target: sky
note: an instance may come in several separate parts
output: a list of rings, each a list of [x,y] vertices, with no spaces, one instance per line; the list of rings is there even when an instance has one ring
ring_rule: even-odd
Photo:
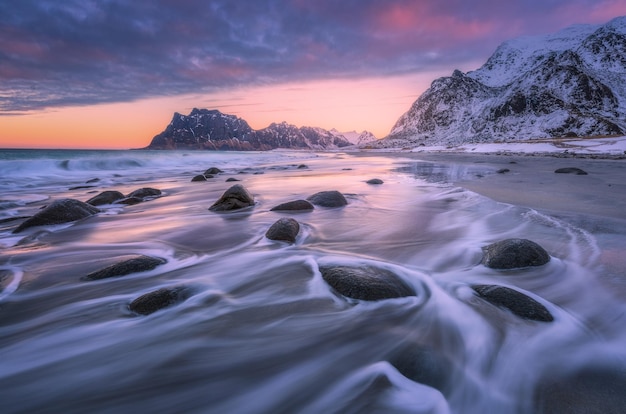
[[[520,36],[552,33],[573,24],[601,24],[626,13],[626,0],[313,0],[0,0],[0,148],[138,148],[147,146],[152,137],[166,128],[174,112],[189,113],[194,107],[212,109],[242,117],[256,130],[282,120],[298,126],[315,126],[343,131],[367,130],[382,138],[434,79],[451,74],[455,68],[465,72],[479,68],[502,41]]]

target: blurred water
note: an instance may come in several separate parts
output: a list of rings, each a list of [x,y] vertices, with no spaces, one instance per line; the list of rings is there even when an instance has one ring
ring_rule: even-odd
[[[457,179],[487,172],[488,166],[450,166],[398,158],[288,152],[244,153],[59,151],[3,154],[0,161],[0,213],[5,219],[30,215],[55,198],[71,197],[84,201],[103,189],[129,192],[142,186],[162,189],[163,197],[132,206],[105,206],[99,215],[68,225],[32,229],[16,235],[10,233],[20,220],[0,222],[0,329],[2,412],[127,412],[132,410],[164,412],[311,413],[381,412],[400,413],[532,413],[536,385],[546,375],[591,365],[625,366],[626,348],[623,259],[621,253],[626,237],[618,222],[595,218],[549,216],[536,211],[495,202],[450,184]],[[371,265],[391,270],[415,288],[418,296],[372,302],[348,300],[334,293],[321,277],[319,264]],[[544,246],[553,258],[540,268],[497,271],[480,266],[483,245],[510,237],[528,238]],[[512,287],[543,303],[556,319],[551,323],[529,322],[479,299],[469,286],[478,283]],[[80,277],[132,254],[145,254],[166,258],[168,263],[148,272],[93,282],[80,281]],[[194,294],[184,302],[147,316],[137,316],[128,310],[129,302],[148,291],[179,285],[188,286]],[[350,202],[346,207],[291,214],[270,211],[276,204],[306,197],[321,190],[340,190]],[[224,181],[235,176],[256,198],[254,209],[219,215],[207,209],[232,184]],[[299,220],[302,229],[294,245],[269,241],[263,236],[270,225],[285,215]],[[432,376],[433,382],[407,378],[398,368],[415,365]],[[215,165],[226,172],[207,182],[190,182],[191,177]],[[68,190],[97,177],[92,187]],[[384,185],[367,185],[366,179],[383,178]]]

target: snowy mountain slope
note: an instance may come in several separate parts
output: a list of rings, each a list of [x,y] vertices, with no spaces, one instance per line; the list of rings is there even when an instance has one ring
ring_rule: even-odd
[[[464,74],[457,70],[451,76],[435,80],[429,88],[396,123],[389,136],[377,144],[383,147],[401,147],[421,145],[456,145],[467,143],[522,140],[566,136],[623,135],[626,131],[626,17],[619,17],[602,26],[576,25],[552,35],[519,38],[503,43],[480,69]]]
[[[377,140],[376,136],[375,136],[370,132],[365,130],[360,133],[356,131],[340,132],[333,128],[329,131],[336,135],[344,137],[347,140],[354,145],[364,145],[372,142]]]
[[[164,131],[154,137],[147,149],[188,149],[211,150],[234,150],[238,151],[255,150],[269,150],[278,148],[293,149],[335,149],[351,145],[344,137],[321,128],[307,127],[300,128],[284,122],[280,123],[273,123],[266,128],[259,130],[253,130],[246,121],[233,115],[224,114],[217,110],[198,109],[194,108],[189,115],[175,113],[170,123]]]

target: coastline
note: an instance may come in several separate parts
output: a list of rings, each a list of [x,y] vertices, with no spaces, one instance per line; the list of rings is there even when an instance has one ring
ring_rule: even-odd
[[[573,154],[556,156],[552,153],[479,153],[457,152],[382,152],[369,151],[354,155],[361,156],[370,156],[375,154],[381,156],[399,157],[437,164],[457,164],[469,167],[480,166],[481,172],[453,180],[453,184],[477,193],[499,202],[526,207],[546,212],[597,216],[626,221],[626,157],[612,154]],[[568,167],[581,168],[588,175],[558,174],[554,170]]]

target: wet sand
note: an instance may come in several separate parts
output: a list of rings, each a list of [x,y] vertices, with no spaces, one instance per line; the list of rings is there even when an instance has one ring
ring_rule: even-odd
[[[455,184],[500,202],[531,208],[542,212],[597,216],[626,221],[626,160],[612,159],[592,159],[564,158],[536,155],[504,155],[451,153],[441,154],[433,153],[429,154],[398,153],[389,155],[398,156],[443,164],[458,164],[470,166],[481,165],[481,173],[458,180]],[[557,168],[575,167],[586,171],[589,175],[561,174],[554,173]],[[508,169],[508,172],[497,173],[503,169]]]

